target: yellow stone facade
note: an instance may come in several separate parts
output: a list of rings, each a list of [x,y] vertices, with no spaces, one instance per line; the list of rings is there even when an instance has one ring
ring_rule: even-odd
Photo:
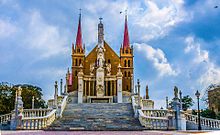
[[[100,22],[101,32],[103,32],[103,35],[102,35],[98,37],[103,38],[104,54],[104,60],[105,58],[104,65],[104,96],[111,96],[112,98],[117,96],[118,84],[118,78],[117,78],[120,73],[122,73],[122,90],[123,96],[130,96],[133,88],[133,47],[129,45],[125,47],[119,45],[119,56],[104,39],[104,32],[103,24]],[[83,72],[83,97],[97,96],[96,86],[97,80],[96,71],[98,67],[97,64],[98,63],[97,56],[97,51],[99,44],[99,42],[86,56],[85,51],[85,47],[84,47],[77,45],[72,45],[72,64],[71,71],[68,70],[66,79],[67,85],[67,92],[70,93],[78,93],[79,88],[79,84],[78,79],[79,75],[78,73],[82,74]]]

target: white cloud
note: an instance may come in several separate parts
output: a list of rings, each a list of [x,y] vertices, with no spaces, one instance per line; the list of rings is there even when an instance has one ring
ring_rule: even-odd
[[[134,24],[142,31],[139,31],[139,35],[143,35],[138,37],[142,39],[143,40],[149,40],[157,38],[166,35],[172,27],[176,26],[179,22],[185,21],[190,18],[187,18],[187,14],[184,9],[183,7],[184,1],[182,0],[170,0],[165,2],[157,1],[153,1],[145,0],[145,5],[141,5],[146,7],[141,9],[143,10],[139,10],[139,12],[135,12],[136,16],[134,19]]]
[[[220,82],[220,67],[218,66],[213,62],[209,59],[209,53],[207,50],[201,49],[201,45],[200,42],[196,41],[195,37],[191,36],[189,36],[185,38],[186,47],[185,50],[184,50],[186,54],[190,53],[194,55],[193,56],[192,63],[191,64],[195,66],[198,65],[199,68],[202,69],[203,69],[203,71],[200,76],[197,80],[202,86],[204,88],[208,87],[211,84],[219,84]]]
[[[37,51],[39,51],[42,58],[48,58],[48,57],[62,53],[64,53],[68,51],[67,44],[67,37],[63,36],[61,33],[61,32],[57,26],[54,26],[49,24],[42,18],[41,14],[37,11],[32,11],[31,13],[26,16],[29,16],[30,22],[28,22],[24,40],[25,46],[30,49]]]
[[[12,34],[13,34],[17,31],[17,27],[8,20],[6,20],[0,19],[0,38],[6,38],[12,36]]]
[[[194,63],[208,62],[209,60],[209,54],[207,50],[202,50],[199,43],[197,41],[196,43],[193,36],[189,36],[185,38],[185,42],[187,46],[184,50],[185,53],[189,53],[192,52],[196,55],[193,57],[195,57],[193,61],[194,61]]]
[[[177,71],[174,70],[169,63],[163,51],[160,49],[159,48],[155,49],[153,47],[143,43],[142,44],[134,43],[134,46],[138,48],[137,49],[138,51],[143,53],[145,56],[147,60],[151,61],[153,65],[156,69],[158,71],[159,71],[160,76],[168,75],[175,76],[178,74]]]
[[[205,87],[207,87],[211,84],[220,84],[220,68],[214,64],[213,63],[209,63],[206,68],[207,68],[207,71],[203,74],[201,76],[198,80],[198,82],[204,86]]]

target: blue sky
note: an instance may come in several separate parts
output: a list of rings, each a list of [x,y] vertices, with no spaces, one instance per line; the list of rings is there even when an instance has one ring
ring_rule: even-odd
[[[85,44],[87,53],[94,47],[97,41],[97,26],[99,17],[103,17],[105,33],[105,39],[118,54],[123,39],[124,17],[120,12],[128,8],[128,18],[130,41],[135,50],[135,78],[141,79],[141,85],[142,95],[144,95],[145,87],[148,83],[150,91],[150,98],[156,101],[156,108],[165,107],[165,97],[167,96],[171,99],[173,96],[173,87],[176,85],[181,89],[184,95],[190,95],[195,98],[194,94],[197,89],[204,93],[205,89],[211,83],[218,84],[220,81],[220,61],[219,57],[220,45],[220,8],[213,8],[217,5],[220,6],[219,0],[207,0],[203,1],[195,0],[146,0],[142,1],[122,0],[67,0],[63,1],[53,0],[34,0],[30,1],[24,0],[0,0],[0,81],[6,81],[14,84],[21,83],[28,83],[39,86],[43,89],[44,99],[52,98],[54,90],[53,86],[55,81],[65,77],[66,69],[71,66],[71,45],[75,40],[78,20],[79,8],[82,8],[82,19],[83,43]]]

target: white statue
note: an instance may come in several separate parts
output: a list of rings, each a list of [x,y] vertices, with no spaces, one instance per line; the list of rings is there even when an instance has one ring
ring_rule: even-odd
[[[95,66],[94,68],[95,64],[90,64],[90,75],[95,75],[93,74],[94,70]]]
[[[107,74],[107,75],[111,75],[111,64],[106,64]]]
[[[98,67],[103,67],[104,61],[104,50],[101,46],[99,49],[98,47],[98,54],[97,59],[98,63]]]

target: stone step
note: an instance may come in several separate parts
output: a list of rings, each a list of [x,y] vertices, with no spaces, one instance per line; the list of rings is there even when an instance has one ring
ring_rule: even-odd
[[[133,109],[131,103],[86,103],[78,104],[68,103],[63,113],[63,117],[54,121],[52,125],[47,129],[50,130],[97,130],[95,131],[102,130],[143,130],[143,128],[140,124],[139,120],[135,118],[134,119],[134,114]]]

